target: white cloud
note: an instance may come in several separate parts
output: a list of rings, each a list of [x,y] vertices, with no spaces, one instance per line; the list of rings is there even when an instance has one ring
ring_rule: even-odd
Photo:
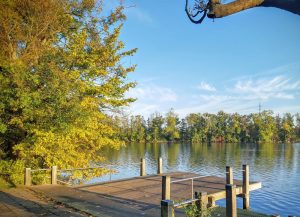
[[[137,101],[133,103],[132,104],[129,109],[129,113],[130,112],[134,114],[140,114],[146,117],[153,113],[157,111],[162,113],[165,112],[172,107],[174,103],[177,103],[178,97],[176,93],[171,88],[159,86],[154,84],[150,84],[142,83],[137,86],[138,87],[131,89],[127,95],[129,97],[137,98]]]
[[[212,92],[216,91],[216,88],[208,83],[204,82],[201,82],[197,87],[197,89],[208,91],[212,91]]]
[[[247,75],[244,75],[233,78],[228,80],[229,81],[248,80],[252,78],[253,79],[259,79],[263,77],[275,77],[279,75],[287,75],[287,74],[292,77],[294,76],[298,77],[300,73],[300,61],[296,62],[288,64],[273,68],[269,70],[259,72],[255,73],[252,73],[251,76]]]
[[[158,110],[159,109],[159,105],[154,104],[138,103],[133,103],[131,107],[126,111],[131,112],[133,112],[131,113],[142,115],[146,117],[150,115],[152,113]]]
[[[194,97],[194,103],[191,103],[179,109],[174,110],[182,116],[182,117],[190,113],[203,113],[207,112],[210,113],[217,113],[217,112],[222,110],[229,113],[240,112],[238,113],[244,114],[253,112],[257,111],[258,107],[258,105],[252,102],[245,101],[233,96],[227,95],[201,95],[197,97]]]
[[[159,102],[176,102],[177,100],[177,95],[172,89],[155,85],[151,84],[147,84],[149,85],[141,85],[131,90],[128,95],[131,97],[136,98],[139,100],[147,101],[151,101],[151,100]]]
[[[206,90],[200,93],[195,88],[190,92],[184,92],[184,87],[178,96],[174,89],[167,87],[154,84],[157,80],[153,80],[142,82],[135,88],[131,90],[128,96],[137,98],[137,101],[132,104],[130,108],[133,114],[140,114],[146,117],[155,112],[163,113],[172,108],[182,117],[190,113],[216,113],[221,110],[230,113],[237,112],[241,114],[247,114],[259,111],[259,104],[262,104],[262,109],[266,110],[270,109],[277,113],[289,112],[296,113],[300,106],[298,101],[300,94],[300,78],[296,77],[293,79],[284,75],[268,76],[262,76],[264,77],[244,78],[237,80],[232,80],[223,87],[219,85],[218,91],[213,84],[209,84],[205,82],[201,82],[198,89]]]
[[[255,80],[250,79],[244,80],[240,80],[235,83],[234,87],[231,91],[234,93],[244,96],[245,99],[252,100],[268,100],[273,98],[280,99],[295,99],[294,91],[300,89],[300,81],[292,81],[288,79],[283,76],[276,76],[273,78],[267,78]]]
[[[134,7],[130,7],[126,9],[126,14],[130,20],[130,18],[137,20],[142,23],[151,24],[153,23],[153,20],[151,16],[147,12],[136,5],[132,6]]]
[[[210,94],[204,95],[206,94],[203,94],[194,96],[194,98],[198,98],[198,99],[210,102],[212,101],[217,102],[229,100],[231,100],[237,98],[229,95],[220,95]]]
[[[283,113],[283,111],[295,113],[299,107],[299,103],[295,104],[295,100],[298,97],[300,88],[300,81],[296,79],[294,80],[289,79],[284,76],[274,76],[274,77],[251,79],[245,79],[234,81],[231,88],[226,88],[222,91],[215,91],[212,95],[211,93],[205,94],[192,95],[190,101],[182,106],[182,107],[176,110],[181,116],[185,116],[186,114],[198,112],[205,113],[203,112],[215,113],[221,110],[231,113],[237,112],[244,114],[255,112],[258,112],[259,103],[262,103],[262,109],[271,109],[275,112]]]

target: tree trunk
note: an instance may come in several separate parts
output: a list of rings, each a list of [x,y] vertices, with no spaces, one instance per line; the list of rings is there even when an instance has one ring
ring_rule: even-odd
[[[267,7],[273,7],[285,10],[300,15],[300,0],[236,0],[227,4],[221,4],[219,0],[210,0],[210,6],[208,16],[210,18],[219,18],[227,16],[247,9],[260,6]]]

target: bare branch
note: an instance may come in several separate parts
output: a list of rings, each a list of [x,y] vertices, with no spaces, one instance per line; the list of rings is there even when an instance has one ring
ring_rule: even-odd
[[[195,11],[197,11],[193,14],[192,10],[189,9],[188,4],[188,0],[186,0],[185,11],[187,15],[191,22],[198,24],[202,23],[202,22],[206,16],[208,8],[208,5],[204,3],[204,1],[202,0],[196,1],[194,6],[193,9]],[[197,16],[201,14],[202,13],[203,13],[201,17],[198,19],[197,20]]]

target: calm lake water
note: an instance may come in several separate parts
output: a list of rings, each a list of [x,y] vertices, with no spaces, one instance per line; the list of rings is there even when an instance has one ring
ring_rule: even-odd
[[[91,180],[90,183],[112,179],[116,179],[137,176],[139,176],[139,165],[137,165],[141,157],[145,157],[147,174],[155,174],[157,169],[157,159],[160,155],[163,160],[163,166],[164,172],[180,171],[193,172],[202,175],[215,175],[225,177],[225,166],[229,165],[234,167],[234,178],[242,179],[242,174],[241,170],[242,164],[248,164],[250,167],[250,180],[261,181],[263,186],[262,189],[251,192],[250,203],[251,209],[257,211],[269,214],[280,214],[281,216],[294,215],[300,216],[300,143],[294,144],[208,144],[130,144],[118,151],[109,150],[105,151],[109,162],[120,164],[113,169],[117,169],[119,173]],[[238,198],[238,206],[242,208],[242,200]],[[224,205],[226,201],[220,201],[218,205]]]

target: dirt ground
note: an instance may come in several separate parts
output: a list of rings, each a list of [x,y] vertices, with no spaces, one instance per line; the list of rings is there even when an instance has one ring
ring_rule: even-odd
[[[24,217],[45,216],[49,217],[64,216],[72,216],[76,217],[89,216],[89,215],[71,208],[69,208],[64,205],[55,202],[50,199],[38,194],[27,188],[12,188],[8,189],[0,189],[0,217]]]

